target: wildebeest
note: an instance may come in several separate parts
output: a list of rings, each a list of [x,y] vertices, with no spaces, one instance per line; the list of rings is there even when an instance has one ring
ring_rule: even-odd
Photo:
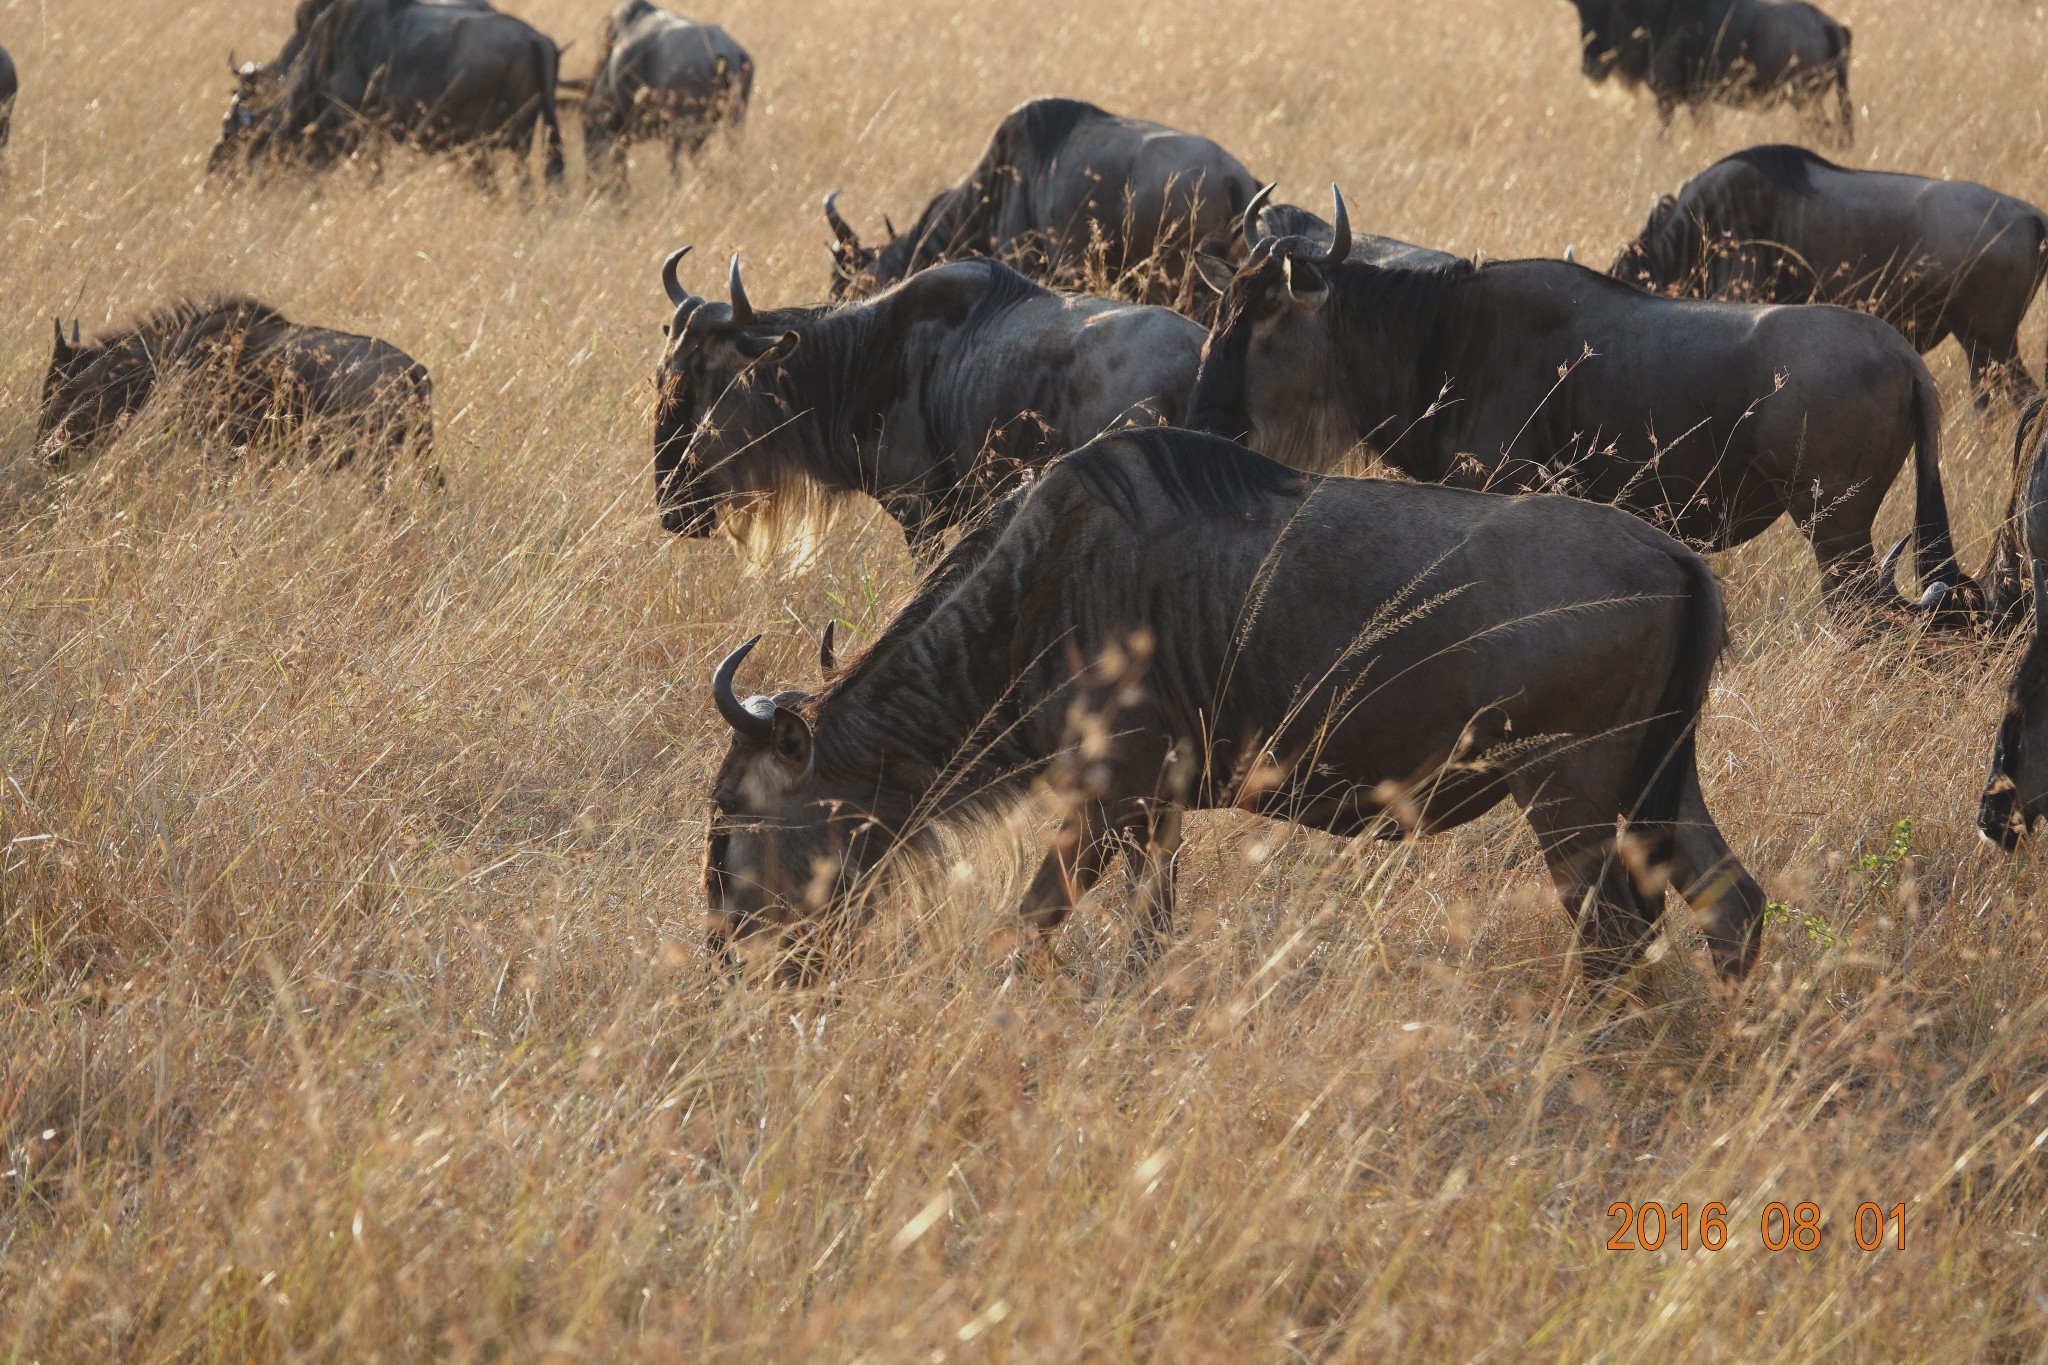
[[[877,249],[864,246],[828,196],[824,210],[835,235],[833,297],[884,287],[933,264],[970,256],[1001,256],[1037,278],[1061,278],[1094,264],[1118,280],[1142,272],[1139,294],[1157,302],[1177,295],[1196,250],[1226,254],[1237,222],[1259,186],[1242,165],[1216,142],[1155,123],[1114,115],[1083,101],[1049,97],[1030,100],[1005,115],[973,169],[958,183],[935,196],[912,227]]]
[[[734,257],[729,276],[729,305],[691,295],[677,280],[678,251],[664,265],[661,279],[675,310],[658,376],[654,489],[665,527],[681,535],[707,535],[723,508],[748,506],[805,485],[832,493],[863,493],[882,502],[919,552],[1024,470],[1085,443],[1115,424],[1181,421],[1199,364],[1204,329],[1169,309],[1050,291],[994,260],[965,261],[925,271],[868,300],[836,306],[761,310],[751,307]]]
[[[1840,167],[1803,148],[1773,145],[1750,148],[1714,164],[1656,205],[1640,235],[1623,249],[1609,273],[1648,288],[1695,296],[1782,303],[1831,302],[1870,310],[1902,331],[1924,353],[1952,334],[1967,353],[1975,383],[1999,385],[2020,398],[2033,389],[2018,352],[2018,329],[2048,266],[2048,216],[2032,205],[1978,184]]]
[[[1706,550],[1749,541],[1788,513],[1812,544],[1831,601],[1897,600],[1887,575],[1873,574],[1872,522],[1909,449],[1914,453],[1916,566],[1927,587],[1923,605],[1956,614],[1981,604],[1977,588],[1956,563],[1940,474],[1941,403],[1933,380],[1911,344],[1879,319],[1843,308],[1745,305],[1654,297],[1565,260],[1459,262],[1433,269],[1389,269],[1347,258],[1348,216],[1338,195],[1336,246],[1323,251],[1300,239],[1259,239],[1229,288],[1206,348],[1189,424],[1234,437],[1294,466],[1323,468],[1363,444],[1411,478],[1503,490],[1563,491],[1629,508]]]
[[[0,148],[4,148],[10,139],[13,107],[18,93],[18,77],[11,57],[4,48],[0,48]]]
[[[140,411],[160,386],[172,386],[198,420],[238,445],[287,441],[308,444],[340,466],[362,453],[380,469],[401,451],[423,456],[432,439],[432,385],[427,370],[398,347],[377,338],[292,323],[270,306],[246,297],[178,302],[149,314],[138,322],[81,344],[75,321],[69,341],[58,321],[52,362],[44,380],[37,445],[51,457],[102,441],[125,415]]]
[[[2033,607],[2032,634],[2008,686],[2006,706],[1994,744],[1989,777],[1979,806],[1978,827],[1984,837],[2011,852],[2048,809],[2048,624],[2041,619],[2048,602],[2048,462],[2048,397],[2037,396],[2025,407],[2015,438],[2013,485],[1995,562],[1993,611],[2003,624],[2023,617],[2029,597]]]
[[[493,154],[509,151],[523,168],[527,149],[544,134],[547,179],[560,183],[565,167],[556,102],[560,52],[548,36],[478,0],[434,4],[423,0],[302,0],[293,33],[276,62],[231,66],[239,82],[208,164],[212,173],[261,158],[292,159],[317,167],[383,136],[430,150],[465,150],[478,176],[486,177]]]
[[[743,120],[754,77],[754,63],[744,49],[719,26],[689,20],[642,0],[624,0],[605,21],[598,63],[583,108],[586,159],[594,172],[623,184],[628,142],[644,137],[666,137],[671,174],[676,174],[681,153],[697,151],[721,121],[736,126]]]
[[[1845,145],[1853,140],[1854,110],[1849,91],[1851,30],[1804,0],[1573,0],[1581,25],[1582,72],[1596,83],[1617,76],[1630,86],[1647,85],[1656,100],[1660,117],[1668,124],[1675,107],[1716,100],[1736,104],[1785,100],[1818,127],[1828,127],[1831,96],[1835,133]]]
[[[1400,482],[1305,475],[1207,434],[1154,427],[1115,434],[1065,457],[967,533],[866,651],[816,693],[739,699],[731,683],[751,640],[716,668],[713,698],[735,735],[715,783],[705,879],[716,951],[752,933],[844,909],[891,848],[1045,782],[1072,810],[1022,902],[1024,919],[1049,934],[1121,847],[1131,858],[1142,955],[1169,917],[1182,809],[1237,807],[1346,836],[1404,837],[1454,828],[1511,797],[1529,822],[1560,898],[1586,925],[1591,964],[1604,970],[1628,961],[1662,911],[1664,876],[1696,901],[1715,966],[1734,977],[1753,964],[1765,899],[1716,829],[1698,786],[1693,731],[1723,639],[1723,604],[1710,570],[1692,551],[1626,513],[1567,498],[1498,496]]]
[[[1247,221],[1255,224],[1257,239],[1297,238],[1326,251],[1334,241],[1334,228],[1312,212],[1299,206],[1264,202],[1273,186],[1264,187],[1254,199],[1255,212],[1248,212]],[[1448,266],[1461,259],[1452,253],[1408,243],[1399,239],[1352,230],[1348,259],[1366,261],[1379,266],[1394,268]]]

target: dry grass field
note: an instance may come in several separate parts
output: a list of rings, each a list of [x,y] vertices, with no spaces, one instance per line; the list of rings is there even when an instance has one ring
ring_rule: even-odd
[[[699,867],[708,779],[726,744],[705,678],[735,640],[766,629],[749,681],[809,686],[824,620],[858,643],[914,580],[898,534],[875,510],[842,522],[805,575],[744,574],[726,543],[666,538],[651,515],[649,425],[665,251],[694,241],[687,283],[713,290],[726,252],[744,248],[757,304],[815,300],[827,281],[823,191],[870,233],[964,169],[1003,110],[1034,93],[1066,93],[1208,133],[1312,208],[1341,180],[1358,226],[1472,253],[1609,258],[1654,198],[1729,149],[1798,134],[1790,116],[1724,113],[1658,133],[1648,105],[1583,84],[1565,0],[1139,5],[733,0],[716,13],[760,64],[752,121],[670,185],[651,154],[623,206],[587,200],[573,132],[571,192],[557,202],[483,197],[455,167],[396,157],[382,175],[207,190],[200,173],[229,91],[224,55],[270,56],[286,32],[287,0],[0,0],[0,31],[24,82],[0,203],[0,1360],[326,1359],[2048,1360],[2048,946],[2039,869],[1983,849],[1971,824],[2010,649],[1847,639],[1819,610],[1810,555],[1787,527],[1718,561],[1735,629],[1700,741],[1707,794],[1736,849],[1784,906],[1749,988],[1720,993],[1682,920],[1633,998],[1596,1000],[1564,959],[1565,920],[1511,811],[1417,845],[1355,845],[1234,815],[1200,816],[1183,863],[1182,936],[1152,975],[1128,976],[1120,889],[1083,907],[1048,974],[1011,976],[1009,907],[1033,850],[984,838],[904,888],[821,988],[735,986],[706,955]],[[257,292],[294,317],[388,336],[434,369],[444,493],[296,472],[250,473],[146,423],[60,476],[29,451],[52,312],[97,326],[202,289]],[[2017,0],[1830,0],[1855,31],[1860,137],[1849,161],[1979,179],[2048,204],[2047,17]],[[2003,484],[2012,414],[1971,412],[1952,348],[1931,358],[1949,400],[1947,478],[1967,559],[1980,559]],[[1607,1250],[1615,1201],[1726,1205],[1723,1249]],[[600,0],[520,0],[516,10],[592,59]],[[1770,1252],[1758,1227],[1771,1201],[1819,1207],[1820,1245]],[[1905,1247],[1858,1248],[1855,1210],[1904,1205]]]

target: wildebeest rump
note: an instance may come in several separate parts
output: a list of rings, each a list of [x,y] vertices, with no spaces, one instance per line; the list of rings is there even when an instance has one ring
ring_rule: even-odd
[[[422,455],[431,442],[432,383],[425,368],[391,343],[376,338],[291,323],[270,306],[248,298],[180,302],[82,345],[75,322],[68,342],[60,321],[43,391],[37,444],[53,456],[70,447],[92,446],[106,437],[124,415],[139,411],[164,383],[180,385],[180,396],[209,428],[218,428],[235,444],[309,439],[338,466],[362,454],[381,467],[402,450]]]
[[[0,148],[4,148],[10,139],[13,108],[18,94],[18,79],[16,69],[10,56],[4,48],[0,48]]]
[[[491,154],[502,150],[520,158],[543,135],[548,180],[559,183],[565,172],[556,100],[560,53],[551,38],[478,0],[430,4],[420,0],[308,0],[299,7],[294,33],[276,63],[236,67],[238,87],[209,160],[210,172],[260,158],[293,159],[318,167],[380,136],[430,149],[469,151],[481,175]]]
[[[1812,544],[1831,598],[1896,600],[1873,572],[1872,521],[1910,449],[1915,459],[1917,566],[1932,601],[1955,589],[1948,612],[1978,605],[1975,586],[1956,566],[1940,474],[1941,403],[1932,378],[1911,345],[1881,320],[1842,308],[1757,306],[1658,298],[1566,261],[1459,262],[1436,269],[1387,269],[1325,253],[1296,238],[1258,241],[1230,288],[1206,348],[1190,424],[1238,438],[1291,465],[1323,468],[1362,444],[1414,479],[1504,490],[1560,491],[1627,507],[1703,549],[1737,546],[1789,513]]]
[[[582,107],[586,158],[593,172],[623,184],[628,143],[645,137],[667,139],[671,174],[678,173],[681,153],[698,150],[721,121],[736,126],[743,120],[753,81],[754,64],[747,52],[719,26],[690,20],[641,0],[624,0],[605,20],[598,63]]]
[[[1225,253],[1238,220],[1259,186],[1234,156],[1209,139],[1143,120],[1118,116],[1076,99],[1038,98],[1016,107],[1002,120],[974,168],[961,181],[935,196],[910,230],[876,249],[864,246],[828,196],[824,208],[835,235],[833,297],[880,288],[936,263],[972,256],[1001,256],[1037,278],[1057,278],[1097,261],[1114,278],[1148,266],[1143,296],[1163,302],[1177,291],[1196,249]]]
[[[1952,334],[1967,353],[1975,383],[1998,383],[2021,398],[2034,387],[2019,357],[2017,331],[2048,266],[2048,216],[2031,204],[1974,183],[1844,168],[1800,147],[1753,147],[1719,161],[1655,206],[1641,234],[1623,250],[1609,273],[1632,283],[1694,296],[1782,303],[1831,302],[1870,310],[1902,331],[1924,354]]]
[[[716,945],[842,908],[891,847],[1046,781],[1072,810],[1022,903],[1026,919],[1049,933],[1123,845],[1138,874],[1142,945],[1168,920],[1181,809],[1238,807],[1346,836],[1423,834],[1453,828],[1511,797],[1529,822],[1565,907],[1585,918],[1598,966],[1625,962],[1659,917],[1664,885],[1625,872],[1667,866],[1677,889],[1695,896],[1716,966],[1734,976],[1752,965],[1765,900],[1716,829],[1697,784],[1693,730],[1723,638],[1723,606],[1711,572],[1693,552],[1626,513],[1566,498],[1495,496],[1409,483],[1303,475],[1208,434],[1156,428],[1115,434],[1061,460],[967,534],[865,652],[817,693],[739,700],[731,680],[751,641],[719,665],[712,692],[735,737],[715,784],[705,872]],[[1617,851],[1618,821],[1634,838]]]
[[[2031,597],[2033,611],[2032,633],[2008,686],[2006,706],[1994,744],[1990,774],[1979,806],[1978,825],[1983,836],[2010,852],[2048,809],[2048,624],[2042,620],[2048,596],[2048,486],[2048,398],[2036,396],[2024,412],[2015,439],[2013,488],[2001,547],[2011,553],[2001,558],[1999,579],[2020,578],[2005,591],[1994,594],[1995,605],[2014,618],[2024,613],[2024,597]]]
[[[1851,30],[1804,0],[1572,0],[1580,18],[1583,74],[1597,82],[1613,77],[1650,89],[1667,124],[1676,106],[1716,100],[1741,104],[1786,99],[1818,126],[1827,126],[1832,99],[1835,134],[1846,144],[1853,139],[1854,107],[1849,92]]]
[[[1180,422],[1200,360],[1204,329],[1168,309],[1049,291],[995,260],[964,261],[923,272],[869,300],[832,307],[753,310],[733,260],[730,304],[705,301],[682,288],[675,275],[679,252],[663,266],[663,284],[675,309],[660,370],[655,437],[655,494],[667,529],[686,535],[709,533],[721,508],[777,495],[800,483],[837,493],[864,493],[884,503],[916,550],[983,504],[1021,471],[1083,444],[1117,423]]]

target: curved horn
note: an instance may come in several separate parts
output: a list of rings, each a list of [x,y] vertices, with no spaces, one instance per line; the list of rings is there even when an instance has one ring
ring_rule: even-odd
[[[825,674],[829,674],[835,669],[835,657],[834,646],[836,619],[829,619],[821,637],[819,656],[821,669]]]
[[[861,244],[856,233],[840,214],[836,208],[836,201],[842,191],[836,189],[826,195],[823,202],[823,211],[838,241],[850,249],[857,252],[861,249]]]
[[[1271,195],[1278,182],[1268,182],[1259,189],[1248,204],[1241,219],[1240,230],[1241,236],[1248,250],[1257,244],[1257,223],[1259,212]]]
[[[1575,244],[1568,244],[1565,249],[1563,255],[1563,261],[1570,263],[1576,263]]]
[[[728,284],[733,324],[740,326],[752,325],[757,319],[746,293],[742,279],[739,253],[735,252],[730,260]]]
[[[53,324],[55,336],[55,346],[58,353],[63,353],[67,348],[66,340],[61,318],[53,316]]]
[[[687,245],[669,254],[663,263],[661,271],[661,280],[666,294],[672,305],[679,305],[691,295],[681,286],[677,277],[677,267],[684,257],[692,250],[692,246]]]
[[[1347,207],[1337,184],[1333,181],[1331,186],[1334,204],[1333,239],[1330,247],[1321,258],[1322,263],[1330,265],[1340,264],[1347,259],[1352,245],[1352,237]]]
[[[78,319],[74,318],[71,337],[71,345],[75,350],[80,344],[80,325]]]
[[[772,733],[772,721],[748,709],[736,696],[733,687],[733,680],[739,666],[763,637],[757,634],[727,655],[715,669],[712,678],[712,688],[714,700],[721,715],[739,737],[756,742],[765,742]]]
[[[241,73],[240,68],[235,56],[234,50],[231,47],[228,51],[228,63],[231,74],[239,77]]]
[[[884,218],[885,229],[893,242],[899,235],[893,224],[890,216],[885,213]]]
[[[1900,538],[1882,560],[1879,567],[1881,582],[1894,583],[1897,566],[1901,556],[1911,537],[1910,532]]]

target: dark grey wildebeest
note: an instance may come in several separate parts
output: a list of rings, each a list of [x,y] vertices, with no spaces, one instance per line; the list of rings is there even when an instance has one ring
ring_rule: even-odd
[[[627,147],[631,141],[657,137],[668,141],[670,174],[678,174],[681,154],[698,150],[719,124],[740,125],[753,87],[754,64],[747,52],[718,25],[692,21],[641,0],[624,0],[605,21],[598,63],[582,107],[586,158],[594,173],[621,187],[625,180]]]
[[[1567,261],[1533,260],[1395,270],[1347,259],[1348,219],[1339,196],[1337,246],[1322,250],[1301,239],[1260,239],[1231,284],[1206,347],[1189,424],[1238,438],[1291,465],[1323,468],[1363,445],[1412,478],[1499,490],[1559,491],[1632,509],[1702,549],[1723,549],[1751,539],[1789,513],[1813,546],[1830,600],[1897,602],[1887,574],[1873,572],[1872,521],[1909,451],[1914,455],[1916,559],[1928,606],[1956,615],[1982,604],[1975,584],[1956,565],[1940,472],[1941,404],[1934,382],[1911,344],[1879,319],[1843,308],[1742,305],[1655,297]]]
[[[730,304],[711,302],[687,292],[676,279],[679,251],[663,265],[663,285],[675,310],[657,380],[654,489],[665,527],[681,535],[707,535],[725,508],[744,511],[806,486],[833,494],[862,493],[883,502],[917,552],[1025,472],[1119,424],[1181,421],[1199,364],[1204,329],[1169,309],[1049,291],[995,260],[964,261],[925,271],[864,302],[756,312],[746,295],[735,256],[729,278]]]
[[[1854,109],[1849,90],[1852,32],[1819,9],[1800,0],[1573,0],[1581,26],[1582,72],[1596,83],[1617,77],[1630,86],[1646,86],[1655,98],[1660,117],[1667,125],[1676,107],[1716,101],[1733,104],[1789,102],[1819,129],[1831,129],[1843,144],[1853,141]]]
[[[836,209],[836,192],[825,200],[825,213],[835,235],[833,297],[872,291],[934,264],[971,256],[1001,256],[1037,279],[1068,278],[1085,267],[1098,268],[1116,280],[1129,280],[1140,297],[1161,303],[1181,294],[1196,250],[1227,254],[1236,224],[1259,186],[1236,158],[1212,140],[1151,122],[1114,115],[1080,100],[1039,97],[1006,114],[972,171],[932,199],[910,230],[878,248],[867,248]]]
[[[220,431],[236,445],[295,442],[342,466],[361,454],[381,470],[400,452],[423,457],[432,441],[432,383],[425,367],[394,345],[377,338],[292,323],[266,304],[245,297],[181,302],[153,312],[134,324],[81,343],[76,321],[68,341],[59,321],[52,360],[44,381],[37,444],[51,458],[102,442],[125,416],[140,411],[160,389],[168,387],[203,428]]]
[[[260,160],[292,161],[318,167],[385,137],[430,151],[460,150],[468,154],[477,175],[487,181],[493,157],[509,152],[524,171],[528,148],[543,139],[547,180],[559,184],[565,171],[556,99],[560,52],[551,38],[478,0],[431,4],[421,0],[304,0],[297,12],[294,31],[276,62],[233,67],[238,86],[209,159],[209,173]]]
[[[2037,396],[2025,409],[2015,438],[2013,484],[1994,584],[1994,607],[2007,623],[2022,618],[2028,597],[2034,608],[2031,637],[2008,686],[2006,706],[1994,745],[1989,778],[1980,802],[1977,824],[1984,837],[2011,852],[2048,809],[2048,624],[2042,620],[2048,600],[2048,424],[2041,420],[2048,407],[2048,398]]]
[[[2048,267],[2048,215],[2030,204],[1978,184],[1840,167],[1803,148],[1773,145],[1747,149],[1714,164],[1654,207],[1639,237],[1625,247],[1609,273],[1647,288],[1691,296],[1782,303],[1831,302],[1871,311],[1899,329],[1924,353],[1953,335],[1966,352],[1975,384],[1999,386],[2021,399],[2035,387],[2019,358],[2018,329]]]
[[[713,698],[735,735],[715,784],[705,873],[717,951],[763,929],[801,933],[804,921],[844,909],[893,847],[926,843],[936,827],[1046,785],[1070,812],[1021,904],[1025,921],[1050,934],[1121,847],[1131,858],[1140,955],[1167,925],[1182,809],[1239,808],[1347,836],[1405,837],[1451,829],[1511,797],[1526,817],[1564,905],[1584,924],[1591,963],[1604,970],[1628,962],[1659,919],[1666,880],[1694,900],[1715,966],[1734,977],[1753,965],[1765,899],[1716,829],[1697,782],[1693,731],[1723,639],[1723,605],[1711,572],[1695,553],[1627,513],[1568,498],[1497,496],[1402,482],[1304,475],[1208,434],[1155,427],[1115,434],[1061,460],[967,533],[869,647],[818,692],[739,699],[731,683],[753,640],[728,656],[713,675]]]
[[[13,109],[18,93],[18,77],[13,61],[5,49],[0,47],[0,148],[4,148],[10,139]]]

